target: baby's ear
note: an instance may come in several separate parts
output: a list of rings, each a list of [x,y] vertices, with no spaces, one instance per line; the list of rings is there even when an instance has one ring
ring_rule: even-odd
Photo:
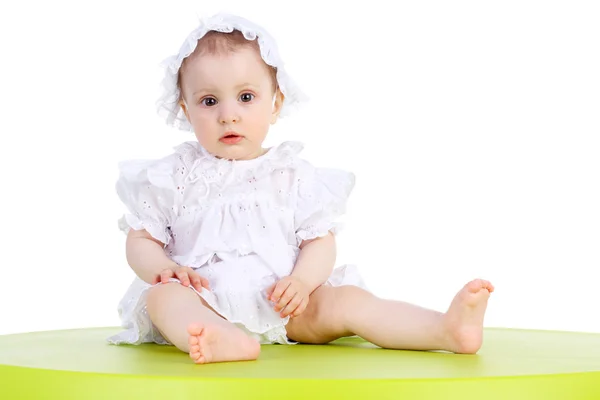
[[[185,102],[182,98],[179,102],[179,105],[183,111],[186,117],[186,118],[190,124],[192,124],[191,123],[187,107]]]
[[[275,94],[275,99],[273,107],[271,122],[271,124],[272,124],[276,123],[278,118],[279,118],[280,112],[283,105],[284,100],[284,96],[280,89],[278,87]]]

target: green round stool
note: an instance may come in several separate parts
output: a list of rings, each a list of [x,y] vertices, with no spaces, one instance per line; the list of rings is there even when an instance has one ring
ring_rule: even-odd
[[[484,345],[477,355],[458,355],[446,353],[384,350],[357,338],[345,338],[328,345],[265,345],[258,361],[194,365],[186,354],[171,346],[148,344],[137,346],[111,346],[104,340],[119,328],[93,329],[53,331],[0,336],[0,399],[110,399],[238,399],[242,400],[259,399],[402,399],[471,400],[600,399],[600,334],[594,334],[502,329],[486,329]]]

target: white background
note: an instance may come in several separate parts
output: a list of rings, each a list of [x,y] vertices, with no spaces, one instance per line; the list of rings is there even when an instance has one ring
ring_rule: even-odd
[[[600,265],[600,11],[596,1],[476,1],[396,2],[370,1],[350,6],[348,2],[182,1],[119,1],[3,2],[0,8],[0,114],[1,242],[0,334],[39,330],[118,325],[116,305],[133,277],[124,259],[124,237],[116,225],[123,210],[114,191],[118,160],[157,157],[171,152],[171,147],[193,136],[170,129],[154,114],[160,76],[158,63],[178,50],[185,36],[196,26],[198,16],[222,10],[238,13],[265,26],[277,39],[288,70],[313,101],[303,111],[275,126],[266,145],[295,139],[306,143],[305,157],[315,164],[353,170],[358,180],[350,202],[346,232],[339,238],[340,263],[357,263],[371,289],[380,295],[444,311],[457,290],[471,278],[484,277],[496,284],[486,319],[487,326],[590,331],[600,332],[598,269]]]

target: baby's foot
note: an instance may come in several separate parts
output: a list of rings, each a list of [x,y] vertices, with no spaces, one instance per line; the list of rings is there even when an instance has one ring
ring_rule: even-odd
[[[456,353],[474,354],[481,348],[483,337],[483,327],[484,317],[490,293],[494,291],[493,285],[489,282],[485,280],[478,279],[470,282],[461,289],[453,300],[444,318],[446,342],[446,350]]]
[[[242,331],[235,327],[228,328],[217,325],[203,325],[198,323],[189,325],[188,330],[189,355],[196,364],[202,364],[218,362],[256,360],[260,353],[260,344],[254,339],[249,337]]]

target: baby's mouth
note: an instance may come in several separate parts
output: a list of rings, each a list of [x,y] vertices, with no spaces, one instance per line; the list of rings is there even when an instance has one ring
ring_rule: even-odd
[[[227,144],[235,144],[242,140],[243,136],[240,135],[232,132],[233,133],[228,133],[224,136],[220,138],[220,142]]]

